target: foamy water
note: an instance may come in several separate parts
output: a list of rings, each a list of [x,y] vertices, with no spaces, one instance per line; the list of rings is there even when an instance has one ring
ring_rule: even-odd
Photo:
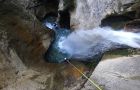
[[[64,37],[59,41],[58,46],[61,51],[69,54],[74,57],[78,58],[78,57],[82,58],[91,57],[102,52],[104,52],[110,49],[111,48],[116,47],[116,49],[118,45],[124,45],[129,46],[135,48],[140,48],[140,34],[136,33],[126,32],[122,30],[118,31],[114,31],[114,30],[108,27],[102,28],[99,27],[92,30],[77,30],[71,33],[68,37]]]

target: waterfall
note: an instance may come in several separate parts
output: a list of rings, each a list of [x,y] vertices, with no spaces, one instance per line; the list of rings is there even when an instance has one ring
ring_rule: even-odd
[[[67,53],[73,57],[78,58],[86,58],[94,56],[100,53],[102,53],[110,49],[116,47],[114,48],[119,48],[120,45],[124,45],[129,46],[135,48],[140,48],[140,34],[138,33],[126,32],[122,30],[116,31],[108,27],[105,27],[103,28],[98,27],[91,30],[77,30],[73,32],[69,35],[66,37],[59,40],[58,46],[61,52]]]

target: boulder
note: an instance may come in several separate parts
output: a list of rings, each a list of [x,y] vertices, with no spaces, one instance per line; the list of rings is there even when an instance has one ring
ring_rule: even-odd
[[[140,55],[129,57],[123,57],[112,59],[108,59],[101,62],[100,62],[94,71],[90,78],[91,80],[95,80],[98,85],[104,89],[102,90],[139,90],[140,86],[140,68],[139,70],[140,64]],[[94,85],[92,85],[88,80],[87,82],[84,86],[82,90],[97,90]]]

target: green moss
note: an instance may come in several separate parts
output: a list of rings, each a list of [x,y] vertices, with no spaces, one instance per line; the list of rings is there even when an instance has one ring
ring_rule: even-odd
[[[109,51],[104,54],[103,59],[113,58],[125,56],[129,56],[133,55],[140,54],[140,50],[136,49],[119,49],[117,50]]]

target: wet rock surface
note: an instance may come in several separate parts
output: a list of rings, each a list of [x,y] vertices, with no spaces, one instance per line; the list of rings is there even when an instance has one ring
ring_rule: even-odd
[[[137,56],[127,57],[123,57],[112,59],[108,59],[101,62],[100,62],[93,73],[90,78],[97,81],[95,82],[102,87],[103,87],[103,90],[139,90],[140,86],[140,68],[139,70],[140,64],[140,57],[139,55]],[[89,82],[87,82],[82,90],[96,90],[96,88]]]
[[[1,3],[0,4],[0,77],[0,89],[3,90],[67,90],[74,87],[75,88],[79,88],[81,84],[82,84],[87,80],[82,78],[80,74],[71,66],[67,63],[57,64],[47,63],[43,58],[44,53],[46,52],[49,46],[52,39],[51,35],[52,33],[48,28],[44,28],[41,23],[37,19],[32,11],[31,11],[26,8],[26,4],[32,3],[27,1],[23,2],[19,0],[10,2],[6,0],[5,2]],[[78,62],[74,62],[75,65],[83,72],[88,72],[91,70],[82,63]]]
[[[57,17],[58,11],[58,5],[57,0],[10,0],[0,0],[0,89],[3,90],[68,90],[72,89],[73,90],[77,90],[82,88],[83,90],[88,90],[87,87],[94,89],[87,83],[84,82],[88,80],[82,77],[80,73],[67,63],[57,64],[48,63],[43,60],[43,56],[46,51],[50,45],[52,38],[52,32],[48,28],[44,28],[39,21],[50,15]],[[130,71],[134,71],[137,72],[138,68],[139,60],[138,62],[139,55],[138,57],[129,58],[133,60],[115,60],[117,61],[110,60],[101,62],[93,74],[96,76],[95,80],[102,86],[110,90],[115,90],[112,84],[114,83],[123,82],[119,88],[123,90],[127,89],[122,85],[130,86],[134,86],[132,90],[137,90],[139,83],[139,74]],[[84,10],[83,8],[88,6],[89,2],[87,3],[80,3],[81,7],[83,7],[80,12],[85,13],[83,14],[79,13],[75,10],[74,12],[75,5],[72,5],[69,0],[66,0],[64,6],[65,7],[62,11],[67,9],[70,10],[71,24],[72,28],[84,28],[88,29],[88,28],[96,26],[90,23],[96,23],[96,19],[98,21],[97,25],[98,26],[102,18],[114,11],[119,12],[118,9],[119,2],[114,1],[110,2],[111,1],[102,2],[102,4],[107,3],[109,12],[105,11],[104,13],[98,9],[96,9],[97,13],[93,19],[94,22],[89,23],[84,21],[88,21],[88,17],[89,11]],[[88,65],[88,67],[84,64],[80,62],[71,62],[84,73],[88,73],[89,77],[92,72],[94,68],[92,64]],[[110,70],[110,67],[114,68],[115,67],[119,68],[117,70],[115,69],[113,73],[118,72],[121,76],[112,74],[107,74],[106,78],[106,73],[100,74],[103,71]],[[122,74],[121,70],[125,70],[128,71],[124,74],[128,74],[129,70],[133,75],[126,75],[128,80],[128,82],[122,79]],[[136,12],[135,18],[138,18],[139,14],[138,7],[129,10]],[[120,2],[123,4],[129,3],[134,0],[124,0]],[[107,80],[111,80],[114,82],[106,86]],[[103,81],[99,78],[101,77],[105,78]],[[98,0],[97,5],[101,2]],[[79,25],[78,19],[81,20]],[[122,62],[126,62],[123,64],[126,66],[123,66]],[[76,15],[81,15],[77,18]],[[129,26],[129,24],[126,24],[126,27]],[[71,5],[74,8],[70,8]],[[116,5],[113,9],[111,8]],[[133,63],[128,63],[128,61],[131,62]],[[85,84],[85,89],[83,86]],[[112,75],[110,79],[110,75]],[[53,1],[56,3],[51,2]],[[90,24],[87,26],[85,25]],[[45,2],[48,1],[48,3]],[[87,13],[87,15],[84,14]],[[133,84],[136,83],[136,85]],[[132,27],[127,27],[130,28]]]
[[[110,15],[108,16],[102,20],[101,21],[101,25],[99,26],[104,27],[111,27],[116,30],[119,30],[123,28],[126,23],[134,19],[131,19],[133,18],[123,15]]]
[[[126,24],[124,28],[126,31],[131,32],[139,33],[140,31],[140,19],[136,19],[136,20],[131,21],[127,23]]]

